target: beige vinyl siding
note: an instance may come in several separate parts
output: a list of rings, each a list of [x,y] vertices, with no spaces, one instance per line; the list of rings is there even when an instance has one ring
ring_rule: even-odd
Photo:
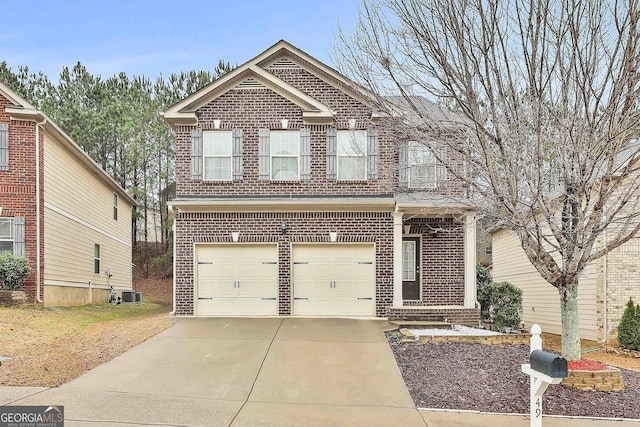
[[[528,328],[535,323],[539,324],[543,331],[561,335],[560,299],[557,289],[543,279],[527,258],[515,233],[505,230],[493,233],[493,278],[496,282],[507,281],[517,286],[523,290],[523,320]],[[596,295],[596,268],[595,263],[590,263],[580,279],[579,290],[579,311],[580,333],[582,338],[594,340],[600,340],[597,324]]]
[[[44,275],[45,285],[72,286],[87,286],[90,278],[96,287],[106,286],[105,268],[110,268],[113,276],[110,283],[120,288],[132,288],[131,255],[131,203],[123,197],[118,197],[118,221],[113,219],[113,199],[114,189],[76,158],[68,148],[46,133],[44,149],[44,190],[45,194],[44,213],[44,254],[45,264]],[[94,274],[94,246],[97,242],[101,247],[101,275]]]

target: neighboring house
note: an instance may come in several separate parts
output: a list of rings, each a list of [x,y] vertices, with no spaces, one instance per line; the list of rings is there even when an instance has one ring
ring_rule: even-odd
[[[578,296],[580,336],[584,339],[605,342],[617,339],[617,329],[629,298],[633,299],[636,303],[640,302],[640,271],[638,264],[640,253],[640,236],[634,238],[600,258],[587,264],[579,279]],[[492,274],[494,282],[507,281],[523,290],[523,309],[522,318],[526,325],[539,324],[543,331],[558,334],[562,332],[559,294],[556,288],[543,279],[527,257],[516,234],[506,229],[495,229],[492,234]],[[607,236],[606,230],[595,243],[595,248],[603,247]],[[637,149],[637,145],[630,148]]]
[[[385,116],[374,110],[341,74],[282,40],[265,51],[164,112],[164,116],[176,132],[176,199],[170,203],[175,214],[175,311],[178,315],[341,316],[444,320],[477,326],[479,319],[475,288],[475,212],[461,200],[465,193],[462,184],[447,176],[446,170],[423,145],[393,136],[393,129],[385,128]],[[445,118],[439,108],[425,101],[437,121]],[[462,168],[463,164],[452,155],[448,160]]]
[[[106,302],[109,282],[118,289],[130,289],[132,285],[131,258],[131,211],[135,202],[73,141],[51,120],[6,86],[0,83],[0,250],[27,257],[32,270],[23,287],[35,299],[48,305],[73,305]]]

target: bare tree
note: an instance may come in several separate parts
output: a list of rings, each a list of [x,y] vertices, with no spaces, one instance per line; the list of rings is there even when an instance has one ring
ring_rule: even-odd
[[[450,149],[465,157],[465,175],[452,168],[449,172],[466,181],[485,215],[516,233],[529,259],[544,279],[557,288],[561,302],[563,355],[570,360],[580,360],[580,349],[577,294],[579,278],[586,265],[629,240],[640,228],[638,139],[640,82],[639,7],[637,1],[559,0],[382,0],[363,2],[357,26],[349,33],[339,32],[336,48],[336,62],[341,71],[372,93],[380,94],[377,107],[389,110],[389,118],[398,117],[383,95],[402,95],[405,109],[423,119],[422,133],[437,132],[437,128],[415,103],[415,95],[423,95],[455,110],[462,117],[456,124],[464,130],[465,139],[449,137]],[[408,126],[399,119],[395,126]]]

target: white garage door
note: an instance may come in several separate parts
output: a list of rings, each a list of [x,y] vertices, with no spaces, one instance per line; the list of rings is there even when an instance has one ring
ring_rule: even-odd
[[[313,316],[375,316],[375,250],[373,245],[367,244],[338,244],[304,245],[293,246],[293,315]]]
[[[196,315],[213,315],[246,316],[278,315],[278,253],[276,245],[261,245],[229,244],[227,245],[213,245],[197,246],[196,253],[197,281],[196,302]]]

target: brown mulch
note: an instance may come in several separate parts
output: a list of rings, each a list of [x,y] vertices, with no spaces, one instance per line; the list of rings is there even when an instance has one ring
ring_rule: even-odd
[[[401,343],[397,335],[390,333],[388,339],[408,389],[417,407],[450,409],[505,413],[529,413],[529,377],[521,372],[521,364],[529,363],[529,347],[525,345],[511,345],[495,346],[479,344],[453,343]],[[543,412],[547,414],[573,416],[623,418],[640,419],[640,372],[621,369],[625,387],[621,392],[580,391],[563,385],[550,385],[543,397]]]

